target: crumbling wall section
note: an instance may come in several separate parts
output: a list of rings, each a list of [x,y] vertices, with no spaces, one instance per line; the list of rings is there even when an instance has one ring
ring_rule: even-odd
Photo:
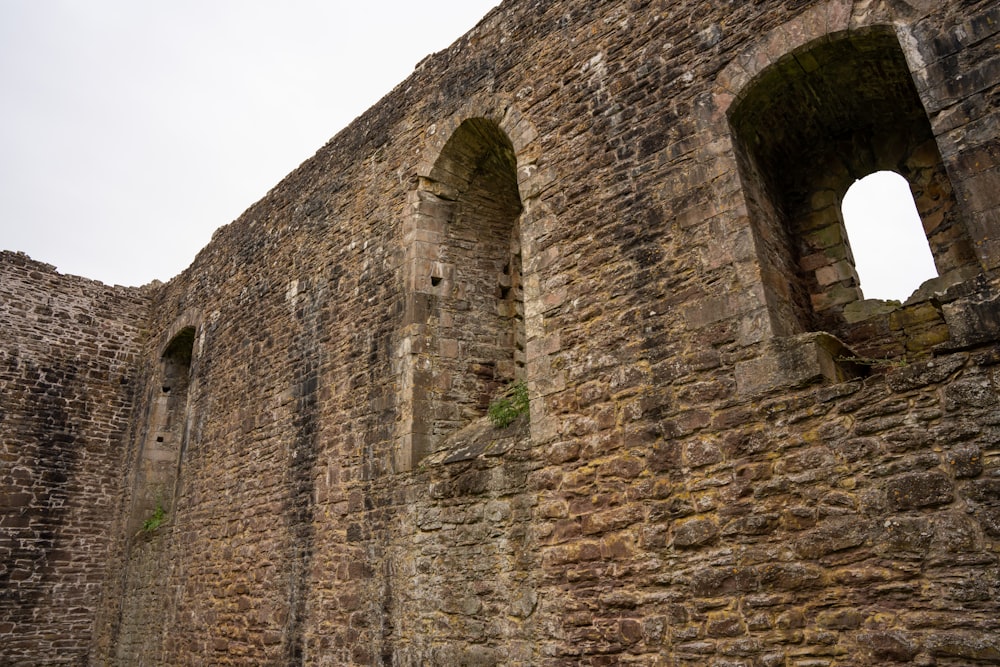
[[[0,662],[6,665],[87,664],[95,634],[95,620],[106,591],[106,569],[114,544],[114,526],[122,491],[122,462],[133,417],[133,398],[137,385],[136,370],[149,300],[146,289],[112,287],[78,277],[60,275],[51,267],[17,253],[0,253],[0,328],[4,339],[0,347],[0,580]]]

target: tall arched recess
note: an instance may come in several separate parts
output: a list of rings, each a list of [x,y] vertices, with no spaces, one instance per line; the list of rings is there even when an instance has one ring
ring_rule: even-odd
[[[517,157],[511,139],[495,120],[482,117],[464,119],[452,132],[430,169],[419,177],[406,236],[406,285],[407,299],[402,350],[403,426],[395,468],[406,471],[445,442],[445,438],[484,416],[491,398],[506,384],[525,377],[525,342],[521,222],[524,207],[519,190]]]
[[[169,513],[173,510],[180,468],[187,442],[190,418],[188,402],[197,329],[193,326],[185,326],[172,336],[162,352],[151,389],[147,427],[138,459],[129,525],[130,535],[158,510]]]
[[[843,333],[845,306],[862,298],[840,209],[844,194],[853,182],[881,169],[900,173],[909,183],[939,275],[947,282],[978,271],[978,264],[927,116],[894,31],[885,25],[825,35],[792,51],[755,75],[739,92],[728,111],[739,169],[755,240],[773,332],[780,336],[820,330]],[[887,248],[886,259],[891,262],[892,248]]]

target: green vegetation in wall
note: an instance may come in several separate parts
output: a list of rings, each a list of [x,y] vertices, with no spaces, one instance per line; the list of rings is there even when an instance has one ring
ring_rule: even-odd
[[[528,414],[529,410],[528,390],[526,384],[522,379],[509,384],[489,405],[487,414],[489,421],[497,428],[504,428],[508,426],[522,414]]]

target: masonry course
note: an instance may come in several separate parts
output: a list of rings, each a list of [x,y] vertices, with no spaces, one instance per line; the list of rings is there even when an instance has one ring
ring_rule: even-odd
[[[58,273],[17,253],[0,254],[3,488],[0,659],[4,664],[185,665],[730,665],[800,667],[895,664],[964,665],[1000,662],[1000,280],[1000,158],[996,150],[1000,13],[991,2],[595,2],[587,6],[507,0],[451,47],[420,62],[413,74],[234,221],[218,231],[188,269],[168,283],[121,289]],[[836,209],[850,181],[880,167],[896,170],[910,182],[940,274],[904,304],[867,302],[859,289]],[[490,398],[514,379],[527,382],[531,412],[499,430],[484,417]],[[158,507],[167,521],[147,528]]]

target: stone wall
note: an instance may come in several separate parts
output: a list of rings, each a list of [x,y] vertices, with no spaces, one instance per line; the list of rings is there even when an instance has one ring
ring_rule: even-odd
[[[449,49],[422,61],[410,77],[214,238],[184,273],[151,294],[148,338],[132,375],[145,379],[136,397],[114,541],[91,659],[94,664],[782,665],[977,664],[1000,660],[998,265],[999,156],[996,151],[999,14],[990,2],[855,2],[741,3],[610,1],[580,5],[509,0]],[[907,171],[941,275],[903,305],[862,301],[836,211],[851,173],[890,164]],[[490,393],[521,377],[527,382],[531,413],[498,430],[484,416]],[[891,100],[906,100],[904,129],[865,148],[864,137],[894,125],[892,104],[879,104],[879,69]],[[837,84],[864,92],[864,105],[826,95]],[[793,111],[808,127],[783,139],[778,126]],[[166,522],[145,531],[141,524],[162,505]],[[802,109],[801,96],[837,107]],[[860,57],[863,68],[830,62]]]
[[[116,538],[115,518],[119,513],[123,469],[133,411],[133,394],[143,380],[135,374],[149,299],[144,290],[107,286],[90,280],[57,274],[52,267],[5,251],[0,254],[0,328],[4,339],[0,349],[0,616],[0,662],[6,665],[86,664],[95,636],[95,620],[107,591],[106,570]]]

